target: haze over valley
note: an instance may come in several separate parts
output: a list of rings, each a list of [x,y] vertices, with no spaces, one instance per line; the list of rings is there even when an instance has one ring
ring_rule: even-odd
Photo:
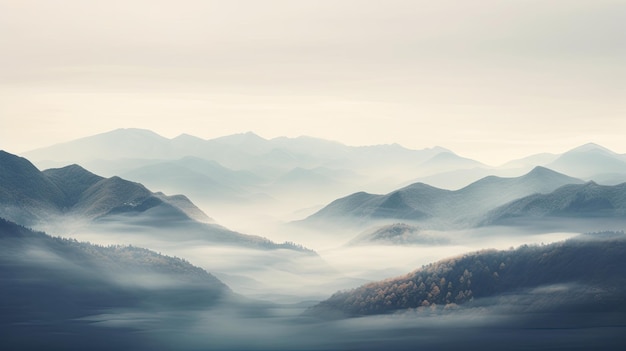
[[[1,350],[290,350],[626,350],[626,317],[626,130],[624,82],[626,78],[626,2],[618,0],[571,1],[493,0],[340,0],[336,1],[240,0],[20,1],[0,0],[0,345]]]
[[[624,241],[623,228],[626,227],[626,157],[596,144],[587,144],[551,158],[529,157],[494,168],[456,155],[442,146],[416,151],[397,145],[354,147],[311,137],[267,139],[248,133],[207,140],[187,135],[169,140],[147,129],[120,129],[24,153],[25,158],[3,151],[0,154],[0,216],[7,245],[3,268],[6,282],[17,281],[18,268],[32,275],[45,274],[38,262],[61,265],[45,283],[51,295],[37,297],[41,302],[15,300],[17,291],[27,291],[36,287],[28,282],[5,293],[11,311],[5,322],[12,326],[12,315],[21,318],[40,318],[39,312],[57,316],[49,322],[52,328],[66,328],[65,321],[76,316],[100,321],[105,315],[147,313],[144,317],[157,323],[172,323],[176,317],[154,315],[155,308],[169,313],[193,313],[185,319],[196,324],[215,313],[226,313],[233,323],[255,323],[237,311],[260,314],[270,319],[270,334],[284,332],[282,323],[314,323],[321,331],[346,318],[394,313],[396,321],[380,324],[373,316],[367,317],[387,344],[392,325],[407,318],[425,323],[444,323],[439,332],[460,327],[471,313],[507,315],[506,328],[516,340],[525,334],[517,331],[517,322],[540,323],[535,314],[550,313],[548,326],[562,325],[564,311],[574,306],[576,311],[593,311],[599,323],[580,323],[579,328],[602,328],[606,323],[624,323],[623,311],[608,307],[623,297],[623,291],[618,283],[624,279],[619,249]],[[188,290],[176,280],[180,274],[168,269],[173,279],[157,273],[163,269],[151,266],[163,260],[169,266],[182,258],[189,269],[207,275],[229,296],[216,298],[214,288],[203,288],[191,277],[195,290]],[[420,267],[440,283],[422,289],[432,278],[401,278],[401,288],[375,290],[376,299],[363,297],[362,292]],[[62,282],[54,277],[70,267],[83,266],[80,274],[114,277],[114,280]],[[117,275],[110,267],[105,274],[88,267],[102,267],[114,262],[121,271],[136,264],[120,259],[141,256],[144,267],[132,278]],[[572,268],[565,258],[578,256],[569,249],[588,250],[584,265],[591,271],[585,277],[549,269],[581,270]],[[468,183],[462,187],[441,188],[420,181],[402,185],[419,178],[458,175],[456,183]],[[94,335],[120,334],[120,343],[139,342],[122,330],[80,326]],[[99,284],[110,284],[112,291],[92,296],[90,292],[60,290],[64,283],[88,289]],[[353,339],[333,334],[334,342],[323,346],[317,338],[308,339],[303,345],[332,349]],[[490,276],[479,276],[474,260],[499,260]],[[77,299],[66,311],[48,310],[44,301]],[[532,266],[544,250],[562,250],[541,266]],[[493,332],[491,324],[479,322],[476,336]],[[38,257],[26,266],[12,266],[17,257]],[[123,328],[149,328],[131,316]],[[251,347],[225,337],[223,348]],[[532,297],[552,306],[547,310],[525,301]],[[474,181],[467,171],[488,172],[492,174]],[[123,283],[134,281],[142,288],[139,296]],[[288,339],[300,340],[297,326],[288,331]],[[447,275],[451,261],[462,278]],[[177,329],[166,336],[175,339],[189,332]],[[472,289],[451,281],[476,281]],[[75,261],[89,251],[89,265]],[[203,337],[181,348],[204,345]],[[522,277],[547,272],[537,281]],[[611,246],[617,257],[601,253]],[[470,335],[463,336],[448,345],[453,347]],[[174,301],[185,300],[185,312]],[[412,342],[404,341],[391,344],[404,347]],[[550,168],[572,171],[575,177]],[[13,328],[19,336],[29,329]],[[30,232],[24,225],[48,234]],[[618,341],[608,332],[609,344]],[[348,327],[358,335],[361,327]],[[277,345],[264,338],[269,348]],[[420,331],[420,322],[410,328]]]

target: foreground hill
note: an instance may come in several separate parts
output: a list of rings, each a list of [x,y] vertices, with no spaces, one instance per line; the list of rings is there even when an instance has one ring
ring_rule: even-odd
[[[186,308],[209,307],[219,300],[232,294],[229,288],[211,274],[183,260],[158,254],[149,250],[127,246],[99,246],[68,239],[54,238],[40,232],[36,232],[0,218],[0,278],[3,287],[0,291],[1,321],[15,323],[43,319],[58,319],[73,318],[103,312],[109,309],[138,307],[147,308]]]
[[[350,221],[365,222],[384,219],[397,219],[419,221],[430,221],[432,225],[441,227],[447,225],[468,226],[475,225],[486,212],[498,206],[525,196],[537,193],[545,193],[550,192],[566,184],[584,183],[581,180],[564,175],[542,167],[537,167],[522,177],[506,178],[492,176],[486,177],[463,188],[455,191],[440,189],[421,183],[416,183],[384,195],[378,195],[361,192],[336,200],[303,221],[305,223],[325,223],[329,221]]]
[[[505,251],[486,250],[440,261],[417,270],[404,276],[368,284],[353,290],[337,293],[309,310],[310,314],[325,316],[344,316],[349,317],[387,313],[422,307],[443,306],[452,307],[476,301],[476,303],[507,294],[514,294],[543,287],[570,287],[573,294],[582,294],[586,301],[578,301],[593,311],[626,311],[621,303],[626,296],[624,267],[626,267],[626,234],[609,232],[608,233],[586,234],[567,241],[544,246],[523,246],[517,249]],[[571,302],[573,295],[559,295],[560,301],[550,301],[556,305],[543,305],[544,312]]]

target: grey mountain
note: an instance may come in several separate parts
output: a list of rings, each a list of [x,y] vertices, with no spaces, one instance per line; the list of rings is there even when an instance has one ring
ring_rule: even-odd
[[[561,155],[555,160],[547,165],[549,168],[584,179],[592,180],[595,176],[609,173],[626,175],[626,157],[594,143],[589,143],[571,150]]]
[[[222,166],[216,162],[194,157],[186,157],[180,159],[160,162],[136,168],[122,174],[125,178],[134,180],[153,188],[160,189],[168,192],[190,194],[205,201],[231,201],[242,200],[251,193],[258,192],[261,186],[268,181],[248,171],[235,171]]]
[[[416,172],[419,165],[439,154],[450,151],[439,147],[420,150],[411,150],[396,144],[355,147],[317,138],[305,137],[290,138],[282,137],[267,140],[253,133],[238,134],[207,140],[184,134],[172,139],[168,139],[148,130],[136,129],[118,129],[112,131],[28,152],[23,155],[39,164],[56,165],[72,163],[87,164],[91,166],[92,162],[107,162],[125,160],[174,160],[189,156],[193,156],[218,162],[225,167],[235,170],[257,170],[261,168],[280,170],[275,174],[280,174],[297,167],[309,169],[318,167],[347,168],[357,171],[363,169],[370,170],[391,165]],[[143,161],[140,167],[148,164]]]
[[[139,214],[151,209],[161,209],[171,218],[210,221],[212,220],[183,196],[170,197],[160,193],[153,193],[140,184],[124,180],[118,177],[104,178],[96,175],[77,165],[72,165],[57,169],[52,169],[42,172],[25,159],[0,150],[0,201],[3,205],[0,211],[0,215],[27,225],[58,215],[66,215],[88,220],[104,217],[111,214],[130,213]]]
[[[377,195],[360,192],[334,201],[316,213],[304,220],[305,223],[322,223],[331,220],[356,221],[365,223],[376,220],[385,219],[399,219],[417,221],[429,221],[435,226],[449,225],[472,226],[487,211],[521,197],[537,193],[547,193],[567,184],[584,182],[542,167],[537,167],[522,177],[506,178],[492,176],[486,177],[463,188],[455,191],[440,189],[421,183],[416,183],[384,195]]]
[[[22,225],[35,226],[48,226],[66,218],[83,223],[88,226],[125,226],[126,230],[134,232],[144,232],[171,240],[195,239],[229,245],[242,246],[263,249],[289,249],[309,254],[313,252],[291,243],[278,244],[259,236],[238,233],[213,223],[210,218],[183,195],[168,196],[159,192],[153,193],[141,184],[125,180],[119,177],[104,178],[96,175],[76,165],[41,172],[26,159],[0,151],[0,216]]]
[[[563,186],[548,194],[537,194],[528,196],[504,205],[489,212],[483,224],[504,224],[514,222],[518,223],[535,219],[561,218],[582,219],[605,218],[626,219],[626,183],[613,186],[605,186],[591,181],[584,184],[574,184]]]

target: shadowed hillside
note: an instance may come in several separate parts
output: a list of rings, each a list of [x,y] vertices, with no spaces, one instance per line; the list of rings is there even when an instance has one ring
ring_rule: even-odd
[[[212,275],[182,259],[165,256],[149,250],[130,246],[99,246],[68,239],[56,238],[26,228],[0,218],[0,279],[3,287],[0,293],[1,314],[0,320],[4,322],[25,322],[38,319],[58,319],[73,318],[103,312],[109,309],[137,307],[148,308],[191,308],[212,306],[221,298],[231,294],[230,289]]]
[[[517,249],[505,251],[486,250],[432,263],[404,276],[368,284],[350,291],[339,292],[309,310],[310,314],[336,316],[357,316],[379,314],[431,306],[453,307],[482,299],[517,293],[524,290],[563,284],[579,285],[585,287],[585,292],[593,291],[597,293],[585,297],[592,300],[582,302],[593,310],[610,311],[618,306],[613,304],[623,300],[626,292],[623,287],[626,282],[624,271],[626,264],[626,235],[619,233],[608,233],[586,234],[567,241],[544,246],[523,246]],[[558,308],[559,303],[566,304],[571,296],[564,296],[562,301],[553,301],[554,305],[543,306],[547,309]],[[622,305],[620,311],[625,312]]]

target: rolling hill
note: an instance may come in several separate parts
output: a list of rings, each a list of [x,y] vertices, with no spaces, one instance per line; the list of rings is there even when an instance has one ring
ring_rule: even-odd
[[[544,312],[572,313],[581,311],[592,312],[622,313],[622,323],[625,310],[621,303],[626,295],[624,269],[626,262],[626,237],[623,232],[617,233],[584,234],[566,241],[542,246],[525,246],[505,251],[485,250],[433,263],[406,275],[364,285],[356,289],[336,293],[326,300],[311,308],[308,314],[329,317],[351,317],[398,312],[422,308],[454,308],[459,305],[482,306],[504,303],[497,298],[509,295],[508,304],[518,304]]]
[[[1,322],[27,322],[38,319],[60,319],[81,317],[86,315],[100,313],[109,309],[137,307],[148,308],[194,308],[211,306],[219,300],[232,294],[229,288],[211,274],[181,259],[165,256],[146,249],[128,246],[98,246],[69,239],[55,238],[43,233],[34,231],[0,218],[0,276],[3,288],[0,292],[0,305],[3,312],[0,317]]]
[[[437,236],[422,230],[418,227],[409,225],[402,223],[394,223],[394,224],[378,227],[363,232],[353,239],[348,242],[347,246],[372,245],[439,245],[448,244],[449,240],[445,237]]]

